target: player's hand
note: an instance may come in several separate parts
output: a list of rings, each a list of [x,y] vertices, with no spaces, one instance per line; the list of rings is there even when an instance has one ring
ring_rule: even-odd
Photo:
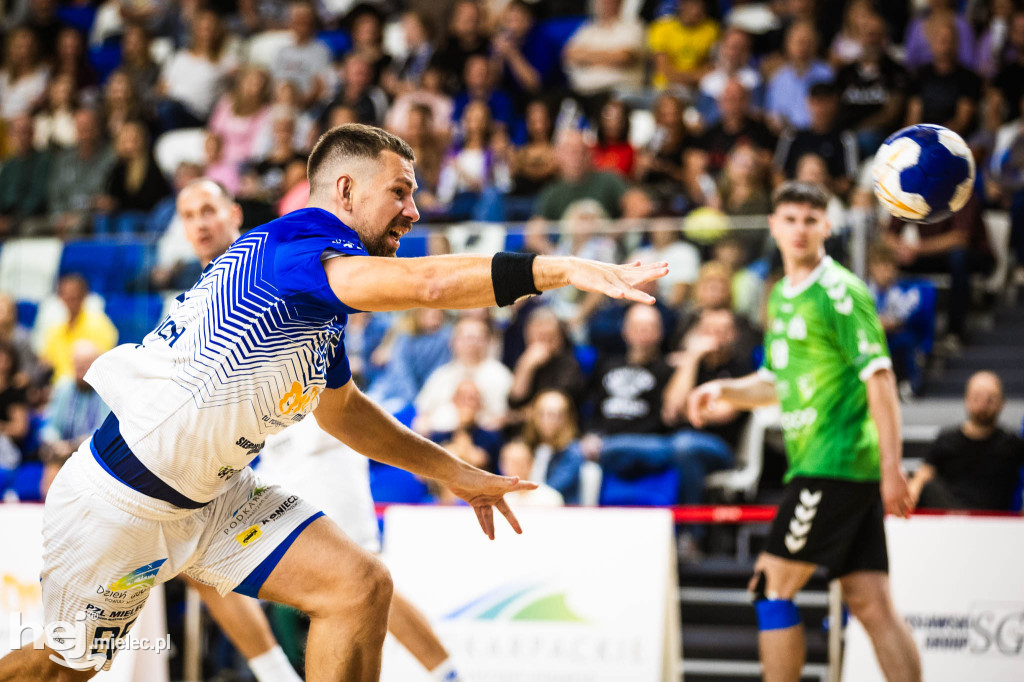
[[[517,519],[503,498],[505,494],[515,491],[536,489],[538,484],[528,481],[522,481],[517,477],[497,476],[472,467],[461,470],[456,480],[448,483],[451,492],[474,508],[481,527],[490,540],[495,538],[494,529],[493,508],[497,508],[517,534],[522,534],[522,529]]]
[[[612,298],[629,300],[640,303],[652,304],[656,301],[654,297],[636,288],[640,285],[664,277],[668,272],[668,266],[666,262],[643,264],[639,261],[626,265],[618,265],[573,258],[568,283],[583,291],[600,293]]]
[[[707,415],[721,394],[721,384],[717,381],[713,381],[701,385],[693,389],[687,397],[686,415],[689,422],[692,426],[699,429],[705,427]]]
[[[881,492],[886,513],[902,518],[909,518],[916,505],[907,480],[902,471],[883,472],[881,480]]]

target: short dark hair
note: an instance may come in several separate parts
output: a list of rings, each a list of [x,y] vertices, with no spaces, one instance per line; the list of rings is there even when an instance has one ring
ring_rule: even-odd
[[[829,199],[828,195],[824,188],[819,185],[805,182],[787,181],[782,184],[774,193],[772,197],[772,210],[775,211],[781,204],[805,204],[817,209],[826,210]]]
[[[390,151],[410,161],[415,161],[415,154],[412,148],[402,139],[380,128],[363,124],[351,123],[331,128],[319,137],[310,154],[307,165],[307,176],[312,190],[316,183],[316,177],[322,167],[332,159],[357,158],[377,160],[383,151]]]
[[[883,242],[872,244],[868,251],[868,263],[882,263],[898,265],[898,259],[895,249],[890,245]]]

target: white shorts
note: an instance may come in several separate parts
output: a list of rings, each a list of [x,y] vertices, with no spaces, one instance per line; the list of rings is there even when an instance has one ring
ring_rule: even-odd
[[[58,651],[72,668],[91,669],[101,663],[108,670],[117,648],[95,640],[120,641],[131,628],[152,587],[182,572],[225,595],[233,590],[254,596],[299,532],[321,514],[314,506],[274,485],[268,485],[248,467],[233,478],[224,493],[200,509],[183,509],[141,494],[112,477],[95,458],[88,440],[60,470],[46,497],[43,532],[44,552],[41,579],[45,617],[48,623],[85,621],[85,645],[65,642],[69,651]]]
[[[314,419],[310,417],[280,433],[268,437],[256,470],[258,474],[285,487],[322,511],[354,541],[369,552],[379,554],[381,550],[380,533],[370,488],[368,460],[363,456],[321,429]]]

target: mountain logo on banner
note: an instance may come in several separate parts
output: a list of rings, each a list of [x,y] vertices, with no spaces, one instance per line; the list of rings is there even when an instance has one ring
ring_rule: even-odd
[[[505,585],[474,599],[443,616],[443,620],[465,620],[521,622],[575,622],[584,623],[588,621],[574,612],[567,602],[565,591],[554,591],[540,584],[524,586]]]

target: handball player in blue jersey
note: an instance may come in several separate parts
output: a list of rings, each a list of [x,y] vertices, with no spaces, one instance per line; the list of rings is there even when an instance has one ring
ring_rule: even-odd
[[[512,254],[394,259],[402,237],[419,217],[414,201],[414,153],[404,141],[377,128],[352,124],[328,130],[315,145],[308,162],[310,197],[307,207],[247,233],[207,268],[195,286],[178,298],[167,317],[139,344],[121,345],[98,359],[86,377],[112,410],[111,416],[61,470],[50,489],[45,509],[42,593],[47,622],[80,623],[75,632],[51,635],[43,648],[21,648],[0,660],[0,680],[83,680],[109,666],[153,586],[182,573],[224,595],[233,591],[293,606],[310,615],[306,680],[358,682],[378,679],[392,591],[390,576],[379,560],[352,541],[316,508],[254,473],[248,466],[269,435],[311,416],[327,432],[364,455],[440,482],[473,507],[485,535],[494,539],[496,508],[517,533],[522,531],[502,495],[534,484],[477,470],[405,428],[368,399],[353,384],[343,344],[348,313],[416,308],[472,308],[510,304],[522,297],[565,286],[645,303],[654,299],[634,287],[667,274],[666,264],[620,266],[579,259]]]

